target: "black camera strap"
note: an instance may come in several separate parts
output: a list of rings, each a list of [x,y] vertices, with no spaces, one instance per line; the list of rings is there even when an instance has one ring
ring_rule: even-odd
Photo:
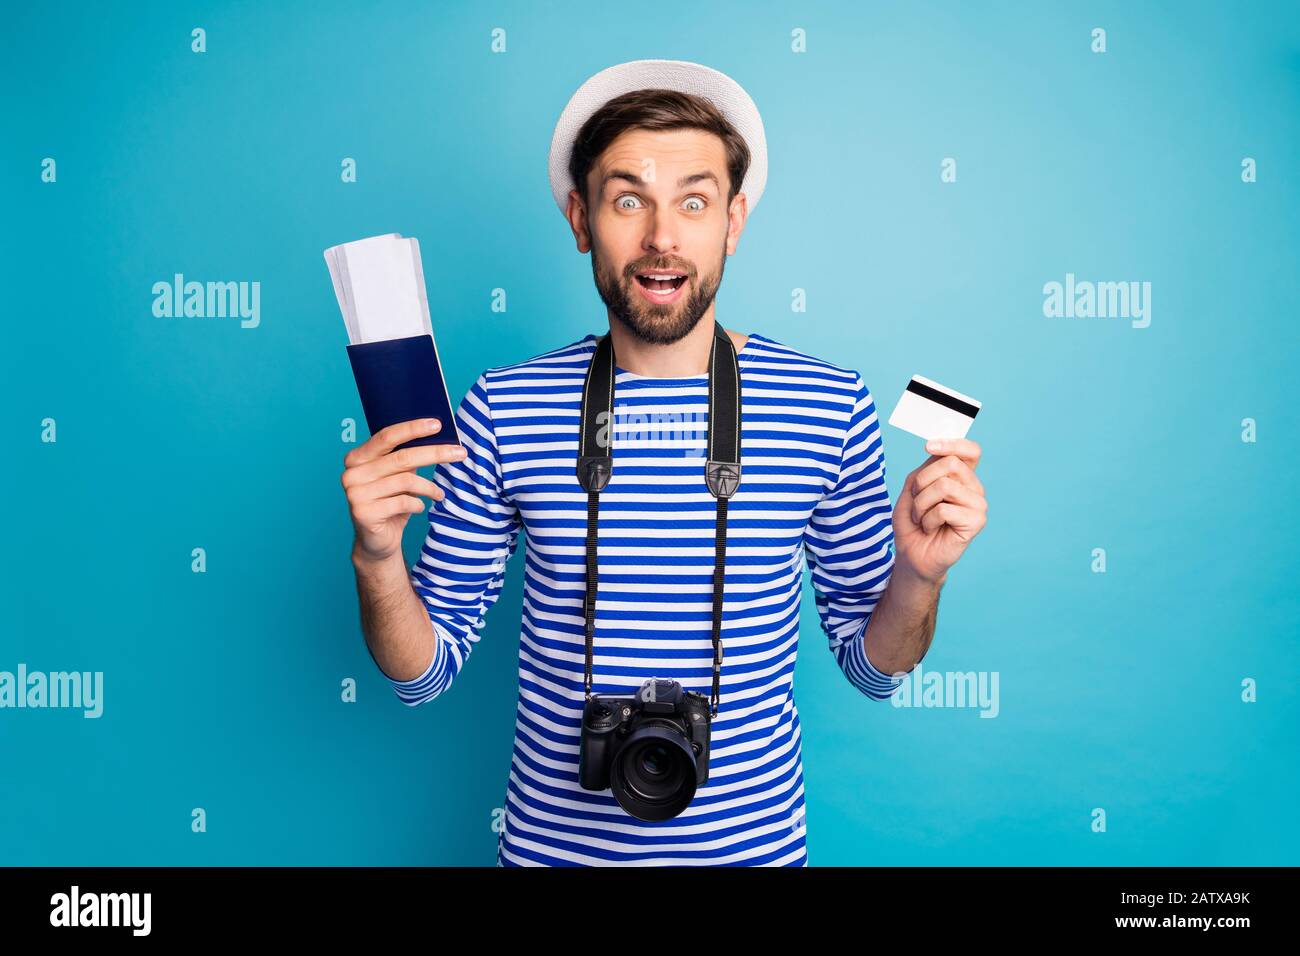
[[[711,705],[713,717],[717,714],[720,691],[720,672],[723,656],[721,636],[726,545],[727,503],[740,483],[740,413],[741,397],[739,367],[733,342],[717,320],[709,358],[707,448],[704,475],[706,485],[717,500],[713,594],[712,638],[714,651]],[[586,698],[592,694],[595,609],[598,583],[597,556],[599,493],[608,485],[613,469],[613,405],[615,358],[609,333],[599,340],[589,366],[583,389],[577,471],[578,481],[588,493],[586,552],[585,640],[586,648],[584,675]]]

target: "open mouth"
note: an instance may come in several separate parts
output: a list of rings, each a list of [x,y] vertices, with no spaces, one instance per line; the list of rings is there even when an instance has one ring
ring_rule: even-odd
[[[686,280],[686,275],[678,272],[670,271],[666,272],[654,272],[640,273],[635,276],[637,282],[644,290],[661,295],[670,295],[679,289]]]

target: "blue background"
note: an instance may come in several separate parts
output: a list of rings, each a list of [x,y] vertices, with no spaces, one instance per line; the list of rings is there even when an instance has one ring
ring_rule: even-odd
[[[591,276],[549,194],[545,161],[555,118],[579,83],[607,65],[642,56],[698,60],[735,76],[761,107],[770,146],[771,177],[718,295],[718,319],[861,371],[885,418],[914,372],[942,381],[985,403],[971,436],[981,443],[990,522],[949,576],[925,670],[999,671],[1002,711],[900,709],[858,695],[836,669],[807,591],[796,690],[803,723],[812,864],[1300,864],[1295,473],[1300,111],[1300,18],[1295,4],[660,4],[653,9],[545,4],[59,4],[16,7],[0,40],[5,338],[3,351],[6,531],[0,670],[103,670],[106,712],[0,710],[0,864],[492,864],[492,810],[503,803],[512,740],[522,547],[472,661],[450,694],[416,710],[402,707],[370,660],[358,629],[339,422],[361,416],[322,248],[389,230],[420,238],[439,347],[455,402],[479,374],[608,328]],[[1153,283],[1151,321],[1044,318],[1042,286],[1066,276]],[[261,321],[153,317],[151,285],[178,272],[193,280],[261,282]],[[891,496],[925,456],[920,439],[883,425]],[[417,516],[405,540],[412,561],[426,526]],[[357,159],[358,183],[340,182],[341,158]],[[940,183],[942,158],[957,158],[958,182]],[[208,833],[191,833],[191,808],[207,809]],[[39,441],[44,417],[58,420],[58,443]],[[207,53],[190,52],[192,27],[207,29]],[[358,679],[359,701],[340,702],[343,678]],[[1258,183],[1240,181],[1244,156],[1258,160]],[[808,313],[791,312],[791,289],[807,289]],[[193,547],[207,549],[207,573],[190,572]],[[57,159],[58,183],[40,182],[45,156]],[[1258,703],[1240,701],[1245,677],[1258,680]],[[1107,29],[1108,53],[1089,50],[1096,26]],[[1091,832],[1092,808],[1107,810],[1107,833]],[[494,27],[507,30],[507,53],[490,52]],[[1258,443],[1240,441],[1245,417],[1258,421]],[[1107,549],[1107,573],[1089,570],[1095,547]],[[808,53],[790,52],[795,27],[806,29]],[[496,287],[508,291],[508,312],[490,311]]]

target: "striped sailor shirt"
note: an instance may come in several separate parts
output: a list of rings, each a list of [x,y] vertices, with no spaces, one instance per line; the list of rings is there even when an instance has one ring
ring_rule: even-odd
[[[720,704],[711,726],[710,774],[685,811],[669,821],[645,822],[626,814],[609,791],[584,791],[577,780],[584,693],[584,615],[587,496],[575,474],[583,382],[599,336],[590,333],[580,340],[519,363],[484,370],[458,407],[457,422],[467,458],[437,466],[434,479],[446,496],[430,508],[428,533],[409,576],[429,615],[436,640],[432,663],[420,678],[391,682],[401,701],[414,707],[448,691],[479,640],[486,612],[498,598],[521,528],[527,537],[519,649],[516,730],[496,859],[497,866],[672,865],[807,866],[800,722],[793,689],[804,567],[809,568],[821,627],[841,671],[853,687],[872,700],[886,700],[901,682],[874,668],[864,652],[864,631],[895,565],[890,503],[877,409],[861,375],[755,333],[738,353],[742,395],[742,481],[728,508]],[[615,366],[613,477],[599,497],[599,557],[592,693],[632,694],[649,678],[671,679],[708,697],[712,688],[712,594],[716,506],[703,477],[708,375],[668,378],[639,375]]]

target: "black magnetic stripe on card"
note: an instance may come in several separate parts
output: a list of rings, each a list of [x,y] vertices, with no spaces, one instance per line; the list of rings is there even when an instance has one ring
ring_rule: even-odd
[[[906,390],[914,393],[921,397],[935,402],[973,419],[976,415],[979,408],[943,392],[926,385],[913,379],[909,381]]]

